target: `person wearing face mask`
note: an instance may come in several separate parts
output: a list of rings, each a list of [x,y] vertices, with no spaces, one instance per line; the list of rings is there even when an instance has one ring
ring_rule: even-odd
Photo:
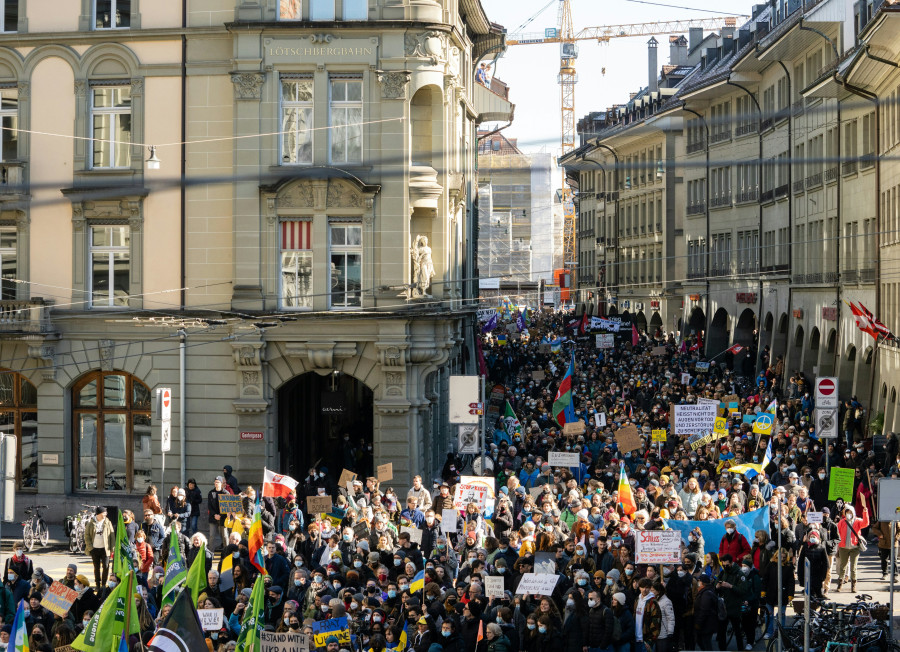
[[[810,586],[813,596],[819,598],[824,597],[822,592],[827,568],[827,552],[820,531],[813,526],[809,531],[804,542],[800,548],[797,566],[799,582],[805,585],[805,559],[810,561]]]
[[[751,548],[746,538],[736,530],[736,524],[734,520],[729,519],[724,522],[726,533],[721,540],[719,547],[719,556],[720,560],[726,554],[730,555],[732,559],[741,559],[745,556],[751,553]]]
[[[90,586],[89,580],[83,575],[77,575],[72,589],[76,592],[77,596],[70,609],[69,613],[73,620],[80,626],[82,619],[89,620],[93,612],[99,607],[100,603],[94,590]],[[10,618],[7,622],[11,622],[12,614]]]
[[[583,616],[584,626],[584,647],[590,652],[598,652],[609,649],[613,642],[613,635],[616,629],[615,624],[615,617],[612,610],[605,604],[599,592],[595,590],[588,593],[587,610]],[[621,639],[621,627],[619,627],[620,637]]]
[[[606,575],[605,579],[600,582],[602,586],[601,595],[601,599],[606,606],[611,607],[613,596],[617,593],[625,593],[625,587],[622,582],[621,574],[618,569],[612,568]]]
[[[837,550],[839,561],[837,586],[835,590],[839,592],[844,582],[844,572],[849,563],[850,570],[851,592],[856,593],[856,578],[857,562],[861,549],[860,532],[869,526],[869,515],[867,506],[863,505],[862,517],[858,518],[853,507],[846,504],[842,512],[842,519],[838,522],[839,542]]]
[[[583,633],[584,635],[585,601],[580,591],[572,589],[565,595],[563,601],[562,626],[560,632],[563,642],[563,652],[583,652],[584,642]]]

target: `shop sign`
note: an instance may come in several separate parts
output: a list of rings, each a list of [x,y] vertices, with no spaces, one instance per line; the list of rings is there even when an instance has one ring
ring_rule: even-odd
[[[741,292],[736,294],[736,299],[737,303],[754,304],[757,302],[757,294],[754,292]]]
[[[838,309],[835,307],[822,307],[822,318],[826,320],[833,321],[837,321],[838,317]]]
[[[801,308],[797,308],[799,309],[794,309],[792,312],[793,317],[797,318],[798,319],[802,319],[803,317],[803,309]]]

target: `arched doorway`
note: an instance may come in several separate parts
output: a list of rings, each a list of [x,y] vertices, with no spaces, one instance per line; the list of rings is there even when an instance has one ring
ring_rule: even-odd
[[[798,325],[791,342],[791,346],[788,352],[787,363],[787,371],[789,375],[793,375],[795,371],[802,371],[803,355],[803,349],[805,338],[805,331],[802,325]]]
[[[850,397],[854,392],[853,386],[855,374],[857,351],[856,346],[850,345],[844,358],[840,360],[839,373],[839,393],[844,398]]]
[[[0,370],[0,432],[15,439],[17,454],[16,469],[17,487],[21,490],[38,490],[38,400],[36,387],[24,376],[12,370]]]
[[[819,367],[819,376],[828,376],[833,375],[835,367],[835,355],[837,340],[837,333],[836,329],[832,328],[827,337],[826,342],[826,348],[824,354],[820,356]]]
[[[703,310],[696,306],[691,312],[687,327],[687,331],[684,334],[685,337],[705,331],[706,325],[706,317]]]
[[[861,381],[856,387],[854,392],[861,403],[867,408],[871,408],[872,380],[874,372],[872,367],[874,356],[874,348],[871,346],[867,346],[862,355],[861,365],[858,376]],[[868,426],[867,422],[864,427]]]
[[[649,325],[651,331],[651,335],[656,333],[657,330],[661,331],[663,336],[665,336],[665,330],[663,327],[663,321],[659,312],[658,311],[654,311],[651,317]]]
[[[818,366],[820,343],[821,336],[818,327],[813,327],[810,334],[808,347],[809,351],[805,358],[804,367],[804,371],[808,377],[813,373],[814,367]],[[818,375],[826,375],[821,373],[821,368]]]
[[[885,407],[885,432],[896,430],[896,425],[895,423],[897,415],[896,405],[897,395],[897,391],[895,387],[891,389],[890,396],[890,400]]]
[[[734,343],[739,344],[746,348],[734,356],[734,369],[743,376],[753,376],[755,372],[755,367],[757,352],[756,330],[757,326],[756,316],[753,310],[748,308],[743,311],[739,317],[734,334]]]
[[[312,466],[326,466],[336,477],[344,467],[363,475],[372,475],[373,411],[373,392],[365,385],[350,375],[334,372],[323,376],[316,373],[307,373],[296,377],[284,384],[278,391],[278,442],[282,472],[297,478],[305,477]],[[349,435],[349,442],[344,441],[344,435]]]
[[[777,329],[774,333],[771,358],[776,361],[779,356],[786,356],[787,351],[788,327],[789,322],[787,313],[782,313],[778,321]]]
[[[639,332],[643,333],[647,331],[647,320],[645,315],[643,311],[639,311],[635,316],[635,324]]]
[[[711,358],[723,352],[729,346],[728,312],[723,308],[719,308],[714,315],[709,329],[708,340],[706,344],[706,356]]]
[[[774,358],[771,354],[772,339],[774,324],[774,317],[772,313],[768,311],[762,323],[762,327],[760,331],[758,344],[760,356],[768,346],[769,349],[769,365],[774,364]]]

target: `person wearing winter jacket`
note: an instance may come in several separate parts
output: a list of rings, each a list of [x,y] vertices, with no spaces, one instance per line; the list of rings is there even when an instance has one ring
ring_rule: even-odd
[[[626,605],[627,599],[624,593],[618,593],[613,596],[611,609],[615,618],[619,621],[621,635],[618,642],[613,637],[612,644],[612,649],[616,652],[630,652],[635,638],[635,620],[633,615]]]
[[[742,629],[746,638],[746,645],[752,647],[755,643],[757,617],[760,609],[760,597],[762,589],[762,577],[755,567],[751,556],[746,556],[741,562],[741,572],[749,585],[746,590],[744,602],[741,611]]]
[[[718,617],[718,597],[712,585],[713,579],[708,575],[702,574],[698,576],[699,589],[694,600],[694,626],[696,634],[696,650],[712,651],[713,647],[712,640],[713,634],[717,631],[719,622]]]
[[[842,511],[842,518],[837,524],[839,534],[838,555],[839,561],[837,586],[835,590],[840,592],[844,579],[845,570],[849,563],[850,571],[851,592],[856,593],[857,561],[860,553],[859,538],[861,531],[869,526],[869,516],[868,509],[864,504],[862,518],[857,517],[854,508],[850,505],[845,505]]]
[[[153,548],[147,541],[147,535],[143,530],[139,530],[135,537],[135,544],[136,560],[138,563],[138,573],[141,579],[145,581],[148,574],[153,567],[154,563],[155,555]]]
[[[660,582],[656,582],[652,589],[659,607],[661,616],[661,623],[660,634],[656,641],[655,652],[670,652],[674,649],[675,638],[674,638],[676,623],[673,603],[666,594],[665,587]]]
[[[191,506],[187,503],[185,489],[177,489],[176,500],[168,506],[167,516],[171,519],[172,522],[177,521],[181,523],[181,532],[186,535],[186,530],[189,526],[189,522],[191,514]]]
[[[203,500],[202,494],[197,485],[195,480],[192,478],[186,482],[186,502],[191,506],[190,516],[187,523],[188,527],[185,530],[185,534],[189,536],[198,531],[198,522]]]
[[[805,559],[810,561],[810,587],[813,597],[822,598],[822,589],[826,573],[827,555],[825,546],[822,542],[821,533],[816,529],[811,529],[806,536],[806,540],[800,550],[798,561],[798,581],[805,586]]]
[[[591,652],[596,652],[609,649],[613,642],[614,622],[615,617],[612,610],[603,604],[599,592],[594,590],[588,594],[587,611],[582,619],[584,627],[584,646]]]
[[[24,552],[24,543],[18,540],[14,545],[12,556],[7,558],[3,575],[5,579],[8,575],[10,570],[16,573],[17,577],[30,579],[33,574],[33,562]]]
[[[900,528],[896,528],[893,542],[891,539],[891,522],[887,521],[879,521],[872,526],[871,531],[878,536],[878,550],[880,559],[882,575],[882,582],[887,580],[888,567],[891,559],[891,551],[892,545],[895,549],[900,541]],[[895,566],[893,573],[897,572]]]
[[[768,616],[767,621],[767,632],[764,638],[768,639],[772,637],[774,633],[775,620],[773,616],[774,609],[779,604],[778,589],[778,575],[781,574],[781,582],[782,586],[781,601],[782,605],[789,605],[795,593],[795,583],[794,568],[789,550],[783,548],[781,552],[781,563],[779,564],[777,549],[770,560],[766,573],[763,577],[763,597]],[[781,615],[782,624],[784,624],[784,609]]]
[[[726,554],[730,555],[732,559],[738,560],[751,553],[751,549],[749,544],[744,536],[736,530],[736,524],[734,520],[730,519],[725,522],[726,535],[721,540],[718,553],[720,559]]]

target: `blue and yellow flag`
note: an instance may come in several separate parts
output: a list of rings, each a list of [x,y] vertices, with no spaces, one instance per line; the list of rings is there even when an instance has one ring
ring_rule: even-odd
[[[415,576],[410,584],[410,592],[413,593],[424,589],[425,579],[425,575],[424,570],[420,570]]]

